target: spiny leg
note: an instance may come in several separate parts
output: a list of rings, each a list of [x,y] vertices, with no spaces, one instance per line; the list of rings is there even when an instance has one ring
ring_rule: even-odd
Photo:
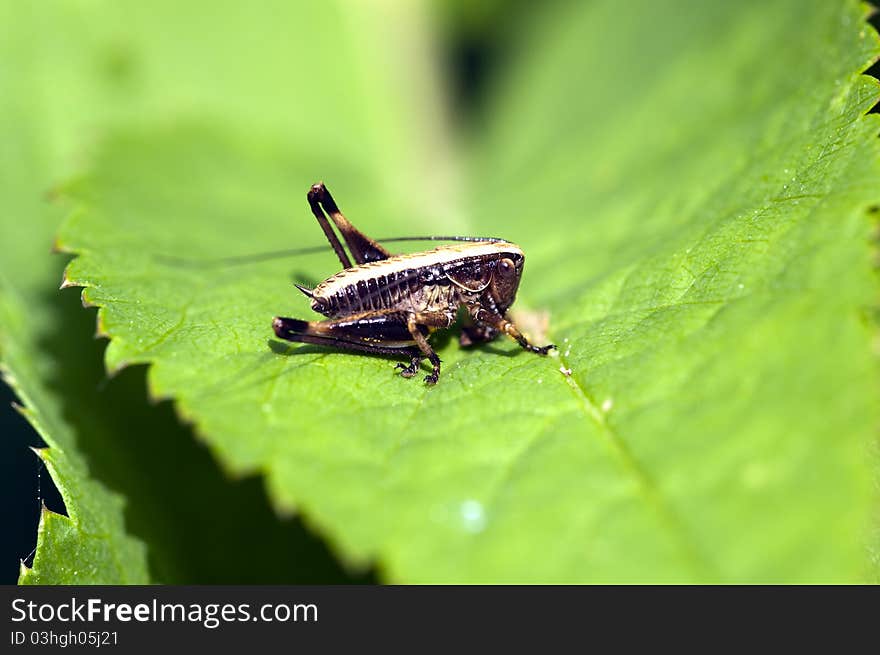
[[[388,258],[392,255],[381,245],[355,228],[341,212],[324,184],[320,182],[311,187],[307,195],[312,210],[345,268],[351,268],[351,263],[347,262],[348,258],[322,211],[321,206],[325,209],[341,234],[356,264],[383,260]]]
[[[429,360],[433,367],[432,372],[424,378],[425,383],[433,385],[439,380],[441,360],[432,348],[419,328],[423,326],[429,328],[445,328],[450,326],[454,320],[454,314],[445,312],[425,312],[421,313],[411,313],[407,315],[407,327],[414,341],[421,351]],[[408,377],[405,373],[410,372],[408,367],[402,374]],[[414,365],[411,361],[410,368]],[[414,369],[412,375],[416,374]]]
[[[503,316],[489,311],[481,307],[478,307],[470,313],[476,322],[487,325],[506,334],[516,341],[525,350],[541,355],[545,355],[552,349],[556,349],[556,346],[552,344],[540,347],[532,345],[513,323]]]
[[[400,375],[406,378],[410,378],[416,375],[421,363],[425,356],[420,352],[410,354],[410,364],[408,365],[398,362],[395,367],[397,369],[401,369]]]

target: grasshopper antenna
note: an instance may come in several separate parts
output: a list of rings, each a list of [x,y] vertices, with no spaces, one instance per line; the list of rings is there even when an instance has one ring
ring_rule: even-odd
[[[173,266],[197,268],[209,268],[253,264],[278,259],[296,256],[323,253],[327,251],[326,245],[289,249],[233,256],[214,258],[198,259],[168,255],[155,255],[155,259],[159,262]]]
[[[432,235],[428,236],[394,237],[379,239],[379,241],[384,242],[424,241],[444,241],[467,242],[488,242],[509,243],[509,241],[500,238],[492,237],[462,236],[440,236]]]
[[[160,262],[172,266],[195,268],[208,268],[234,266],[254,264],[284,258],[328,252],[325,245],[291,249],[287,249],[233,256],[214,258],[198,259],[168,255],[155,255],[155,259]],[[390,237],[377,240],[384,243],[415,241],[489,242],[508,243],[503,239],[491,237],[451,236],[431,236]]]

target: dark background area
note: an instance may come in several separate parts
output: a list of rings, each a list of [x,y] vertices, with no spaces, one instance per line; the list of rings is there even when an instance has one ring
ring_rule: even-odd
[[[28,447],[43,445],[42,440],[12,405],[17,399],[6,383],[0,383],[0,482],[3,497],[1,518],[4,537],[0,541],[0,584],[12,584],[17,581],[20,560],[25,559],[29,562],[36,544],[36,532],[39,516],[40,498],[44,499],[47,506],[57,511],[63,510],[63,503],[42,463]]]

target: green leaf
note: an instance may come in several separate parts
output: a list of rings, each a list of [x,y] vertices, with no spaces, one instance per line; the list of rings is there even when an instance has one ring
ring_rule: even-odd
[[[278,506],[299,509],[352,562],[376,559],[390,580],[442,582],[724,581],[803,582],[860,580],[867,576],[872,473],[865,448],[877,428],[877,370],[869,354],[873,328],[863,316],[875,297],[866,209],[880,200],[876,119],[862,116],[878,97],[876,82],[859,76],[880,49],[858,6],[779,1],[771,3],[689,3],[673,12],[654,4],[582,3],[544,5],[512,40],[520,56],[493,90],[482,121],[469,134],[470,187],[438,186],[451,162],[433,148],[441,139],[402,139],[396,128],[428,115],[410,88],[388,102],[389,69],[376,66],[394,42],[374,24],[335,39],[325,21],[312,22],[315,49],[333,42],[336,63],[367,56],[361,71],[384,71],[381,77],[338,78],[332,91],[284,103],[287,86],[277,90],[287,115],[247,85],[246,71],[274,72],[246,49],[199,44],[230,66],[232,100],[211,81],[168,66],[169,90],[186,89],[207,112],[118,130],[97,152],[91,173],[68,189],[82,209],[63,226],[59,244],[77,255],[66,276],[99,311],[110,370],[148,362],[151,393],[173,399],[226,468],[239,473],[261,471]],[[290,280],[318,280],[337,271],[332,255],[222,267],[210,259],[321,242],[300,194],[319,177],[325,179],[351,220],[371,235],[455,231],[502,235],[523,245],[529,257],[517,307],[550,312],[549,335],[560,347],[560,358],[537,358],[504,341],[467,352],[440,338],[444,373],[435,389],[396,376],[389,360],[279,344],[270,330],[273,315],[310,316],[306,300],[291,289]],[[374,89],[373,104],[355,108],[327,101],[346,89]],[[417,79],[423,60],[416,56],[392,61],[403,79]],[[161,56],[173,61],[184,40],[171,37]],[[291,76],[314,70],[315,56],[297,62]],[[415,166],[436,154],[437,176]],[[355,33],[375,47],[347,47]],[[469,207],[466,227],[456,207]]]
[[[526,222],[510,235],[531,244],[528,278],[549,281],[540,287],[554,308],[552,332],[569,337],[562,359],[586,419],[559,440],[557,457],[585,458],[577,438],[603,442],[619,457],[649,512],[711,580],[852,580],[864,569],[871,500],[867,451],[877,427],[877,373],[870,346],[874,329],[864,318],[878,294],[869,245],[871,226],[865,210],[880,200],[877,116],[861,117],[878,100],[877,80],[856,75],[878,57],[877,37],[853,3],[692,3],[682,3],[675,21],[664,4],[644,5],[621,24],[616,5],[597,3],[586,9],[560,7],[548,21],[559,27],[553,38],[534,32],[535,47],[551,44],[503,80],[485,117],[488,145],[476,167],[484,173],[478,211],[481,216],[508,217],[529,207],[544,220]],[[660,552],[655,546],[628,546],[597,521],[592,528],[623,557],[611,579],[635,570],[631,562]],[[564,485],[573,504],[587,501],[586,485],[574,475]],[[523,484],[545,466],[537,456],[526,463]],[[564,256],[549,231],[567,235]],[[645,72],[645,52],[659,65]],[[528,500],[513,492],[512,504]]]
[[[121,39],[119,26],[134,16],[118,3],[79,3],[61,0],[34,5],[7,3],[0,10],[2,60],[8,63],[0,76],[0,134],[5,147],[0,152],[0,188],[6,203],[0,218],[0,235],[7,246],[0,261],[0,353],[4,377],[16,391],[30,421],[50,447],[39,452],[64,499],[69,517],[43,511],[33,569],[23,567],[20,582],[38,584],[181,582],[351,582],[360,579],[341,570],[324,545],[304,529],[301,521],[274,516],[259,479],[229,481],[166,403],[154,407],[145,396],[143,369],[134,368],[108,381],[103,368],[103,343],[94,341],[94,311],[83,312],[76,290],[58,292],[64,261],[49,252],[64,210],[55,201],[54,186],[82,166],[95,137],[109,125],[137,119],[145,104],[192,108],[193,98],[184,84],[173,94],[155,92],[144,71],[139,49],[156,32],[155,17],[135,22],[140,32]],[[240,27],[233,16],[222,17],[227,39]],[[3,435],[9,449],[26,447],[15,434]],[[254,566],[257,556],[273,563],[271,567]]]
[[[0,8],[0,59],[6,62],[0,80],[0,141],[0,191],[5,203],[0,219],[4,252],[0,262],[0,370],[25,407],[22,412],[51,448],[38,451],[63,497],[69,517],[44,509],[40,519],[39,544],[31,569],[21,565],[21,583],[144,583],[148,581],[144,544],[130,536],[123,526],[122,499],[93,478],[77,444],[76,433],[65,415],[65,404],[50,382],[57,374],[57,360],[43,348],[58,319],[54,304],[62,266],[49,252],[62,213],[45,199],[53,179],[65,167],[45,132],[58,125],[43,114],[48,108],[35,100],[41,89],[38,77],[44,63],[30,39],[29,27],[36,26],[5,3]]]

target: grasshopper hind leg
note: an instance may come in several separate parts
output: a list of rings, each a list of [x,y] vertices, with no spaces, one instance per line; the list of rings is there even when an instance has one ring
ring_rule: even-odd
[[[441,361],[426,339],[431,327],[448,327],[455,316],[444,312],[430,313],[404,313],[394,310],[379,310],[361,313],[350,317],[320,321],[307,321],[293,318],[277,317],[273,319],[273,329],[279,338],[290,341],[364,352],[411,358],[408,366],[402,364],[397,368],[402,368],[401,375],[408,378],[415,375],[423,359],[428,358],[432,365],[432,372],[423,379],[432,386],[439,380]]]
[[[393,314],[386,312],[370,312],[343,319],[332,319],[321,321],[308,321],[294,318],[278,317],[273,318],[273,329],[277,337],[288,341],[311,344],[378,354],[406,356],[419,352],[411,338],[406,325]]]
[[[430,384],[436,383],[439,375],[440,360],[427,343],[419,327],[412,326],[418,336],[428,350],[427,354],[413,338],[406,320],[393,312],[370,312],[354,317],[321,321],[308,321],[294,318],[276,317],[273,321],[273,328],[276,336],[284,340],[346,350],[409,358],[410,364],[397,363],[403,377],[410,378],[416,375],[423,359],[429,358],[435,369],[424,380]]]

